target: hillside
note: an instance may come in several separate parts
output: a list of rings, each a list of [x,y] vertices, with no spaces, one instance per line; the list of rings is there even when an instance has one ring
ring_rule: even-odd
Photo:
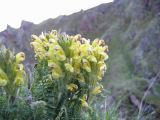
[[[24,51],[27,55],[27,59],[26,64],[34,62],[33,56],[35,55],[32,52],[29,44],[31,39],[31,34],[39,35],[41,32],[45,32],[50,31],[53,29],[70,34],[75,34],[79,33],[86,37],[90,39],[99,38],[105,39],[109,47],[109,53],[108,70],[105,78],[104,83],[107,89],[112,91],[112,96],[124,96],[125,103],[130,103],[128,97],[134,95],[140,101],[144,93],[151,83],[155,82],[149,91],[144,102],[153,106],[147,109],[151,109],[153,107],[157,114],[159,113],[160,105],[160,75],[159,77],[160,69],[160,48],[159,50],[160,42],[160,0],[115,0],[114,2],[100,5],[91,9],[85,11],[81,10],[81,11],[67,16],[63,15],[58,17],[54,19],[50,19],[46,20],[39,24],[35,24],[27,21],[22,21],[20,29],[15,29],[10,26],[6,26],[8,28],[0,33],[0,38],[5,45],[16,52],[19,51]]]

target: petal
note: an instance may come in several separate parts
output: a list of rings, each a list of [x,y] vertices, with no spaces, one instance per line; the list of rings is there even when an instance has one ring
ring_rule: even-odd
[[[16,62],[19,63],[20,63],[25,60],[25,54],[23,52],[19,52],[21,53],[16,54]]]
[[[0,78],[0,86],[3,87],[7,85],[7,80]]]
[[[74,72],[74,69],[71,64],[67,63],[65,63],[65,67],[67,71],[72,72]]]

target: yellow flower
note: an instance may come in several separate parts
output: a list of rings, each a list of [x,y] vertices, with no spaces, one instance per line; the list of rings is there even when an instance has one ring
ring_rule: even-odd
[[[81,41],[83,44],[87,44],[90,45],[90,40],[89,39],[87,40],[86,38],[82,38]]]
[[[45,47],[48,46],[49,47],[48,43],[46,43],[44,44],[39,38],[39,41],[36,41],[37,39],[35,41],[30,43],[31,47],[33,47],[37,57],[39,57],[41,59],[45,58],[45,54],[46,52]],[[39,42],[40,41],[42,42]]]
[[[97,61],[96,57],[92,55],[89,55],[87,58],[89,61],[94,62],[96,63]]]
[[[95,39],[92,43],[92,46],[95,47],[99,45],[98,42],[99,44],[99,39]]]
[[[81,65],[81,58],[79,56],[75,56],[73,59],[73,61],[72,65],[74,69],[74,72],[78,74],[80,73]]]
[[[92,49],[90,44],[82,44],[80,47],[80,53],[81,57],[86,57],[84,56],[88,57],[87,56],[92,54]]]
[[[33,49],[34,47],[34,50],[36,50],[41,47],[43,46],[39,43],[37,42],[31,42],[30,44]]]
[[[107,45],[106,44],[103,48],[104,52],[108,52],[109,50]]]
[[[78,41],[74,42],[73,42],[71,46],[69,48],[71,56],[72,57],[79,56],[80,51],[79,46],[80,48],[80,42]]]
[[[81,82],[85,82],[85,79],[83,75],[82,74],[78,74],[77,79]]]
[[[92,42],[92,46],[97,47],[95,46],[100,46],[103,45],[101,46],[105,45],[105,41],[104,40],[96,39]]]
[[[86,101],[87,99],[87,95],[85,93],[82,98],[82,99]]]
[[[81,100],[82,107],[88,107],[88,104],[86,100],[87,100],[87,95],[85,93],[82,98],[83,99],[79,99]]]
[[[73,37],[76,41],[80,41],[82,39],[80,34],[78,34]]]
[[[7,80],[0,78],[0,87],[3,87],[7,85]]]
[[[103,61],[99,61],[98,64],[98,69],[101,71],[106,71],[107,68],[105,62]]]
[[[19,86],[23,84],[24,82],[25,71],[21,70],[18,70],[16,73],[16,77],[14,81],[14,84],[17,86]]]
[[[78,88],[79,87],[75,84],[72,83],[68,85],[67,88],[69,91],[73,92],[77,90]]]
[[[98,45],[100,45],[104,46],[105,45],[105,41],[103,40],[99,40]]]
[[[105,62],[103,61],[99,61],[98,63],[98,67],[97,76],[98,80],[102,80],[102,76],[103,77],[105,73],[107,68]]]
[[[63,74],[61,68],[58,63],[58,62],[50,60],[48,62],[48,67],[52,68],[52,77],[56,79],[58,79],[63,76]]]
[[[57,61],[52,60],[48,60],[48,66],[49,68],[53,68],[54,69],[56,65],[55,65]]]
[[[42,32],[40,36],[39,37],[43,42],[43,40],[47,41],[47,40],[44,33]],[[33,39],[35,39],[34,36],[33,37],[32,35]]]
[[[8,78],[5,72],[1,69],[0,70],[0,86],[5,86],[7,84],[8,80]]]
[[[52,44],[50,44],[49,49],[45,54],[46,58],[49,59],[53,59],[54,60],[55,59],[54,54],[54,45]]]
[[[16,63],[20,63],[24,61],[25,59],[25,54],[23,52],[19,52],[21,53],[16,54]]]
[[[101,60],[104,59],[102,60],[107,60],[108,59],[108,55],[104,52],[103,51],[99,51],[98,53],[100,56]]]
[[[93,48],[94,54],[98,61],[99,59],[100,61],[103,60],[107,60],[108,58],[108,56],[105,52],[105,48],[101,46],[97,46]]]
[[[52,70],[52,77],[56,79],[58,79],[62,77],[63,75],[62,71],[59,65],[58,65],[54,66],[54,68]]]
[[[16,76],[14,83],[17,87],[18,86],[22,85],[24,81],[23,82],[23,78],[17,77]]]
[[[50,45],[58,45],[58,43],[56,39],[50,38],[49,41]]]
[[[82,64],[83,70],[84,68],[87,72],[91,72],[91,68],[90,64],[87,59],[82,59]]]
[[[34,42],[38,43],[42,45],[43,45],[43,43],[41,39],[39,39],[41,38],[35,35],[32,35],[32,37],[34,40]]]
[[[64,51],[61,49],[58,51],[57,52],[57,59],[61,61],[64,61],[66,58]]]
[[[53,43],[49,45],[49,49],[48,52],[45,53],[45,56],[49,59],[55,59],[59,61],[64,61],[66,58],[65,54],[62,48],[60,48],[62,47],[57,44],[59,43]]]
[[[96,87],[90,92],[95,95],[101,93],[103,88],[103,87],[104,86],[100,85]]]
[[[21,71],[22,70],[24,70],[24,65],[22,64],[18,64],[17,67],[17,69]]]
[[[66,63],[64,64],[65,66],[66,70],[70,72],[74,72],[74,69],[70,63]]]
[[[82,100],[81,99],[82,105],[82,107],[88,107],[88,103],[86,101]]]
[[[53,70],[52,69],[52,74],[53,78],[58,79],[61,77],[61,73],[57,71]]]
[[[56,30],[52,30],[50,35],[57,35],[58,32]]]
[[[96,39],[91,43],[89,42],[91,41],[81,37],[81,35],[70,36],[68,35],[62,35],[58,33],[56,32],[58,31],[53,31],[48,34],[43,34],[38,37],[37,36],[33,36],[34,41],[30,44],[34,47],[34,50],[36,54],[40,59],[44,59],[48,61],[48,66],[51,71],[51,75],[54,79],[58,79],[67,77],[71,80],[65,82],[64,85],[66,86],[69,91],[73,92],[77,91],[78,87],[80,87],[73,83],[66,85],[65,84],[66,83],[70,83],[68,82],[74,80],[74,77],[81,84],[79,85],[88,84],[94,88],[92,90],[91,88],[91,93],[95,95],[101,92],[103,88],[103,86],[101,85],[97,85],[100,82],[97,80],[102,80],[103,77],[106,70],[106,66],[105,62],[108,58],[107,51],[108,53],[108,46],[106,45],[105,44],[104,40]],[[83,96],[80,100],[82,104],[83,107],[88,107],[87,99],[86,95]],[[66,75],[62,73],[66,71],[70,72],[69,77],[67,76],[63,76]],[[22,69],[21,65],[19,68]]]
[[[104,73],[98,72],[97,77],[99,81],[101,81]]]

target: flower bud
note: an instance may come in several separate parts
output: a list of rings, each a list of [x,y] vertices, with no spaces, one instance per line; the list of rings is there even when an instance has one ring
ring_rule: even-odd
[[[16,54],[16,62],[19,63],[23,62],[25,59],[25,54],[23,52],[19,52],[21,53]]]

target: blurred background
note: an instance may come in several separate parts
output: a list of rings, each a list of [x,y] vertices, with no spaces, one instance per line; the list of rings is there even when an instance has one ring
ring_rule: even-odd
[[[0,41],[8,48],[16,52],[22,51],[26,53],[26,60],[25,62],[26,66],[30,66],[35,63],[33,50],[30,47],[31,35],[34,34],[39,35],[43,32],[47,32],[53,29],[72,35],[75,34],[80,34],[85,37],[92,40],[96,38],[104,39],[109,47],[109,59],[107,62],[108,69],[107,69],[105,77],[103,81],[104,87],[108,92],[104,93],[107,97],[103,98],[102,102],[109,106],[118,102],[116,101],[121,101],[118,108],[118,112],[123,120],[131,120],[136,118],[139,112],[143,113],[141,118],[145,120],[160,120],[160,0],[93,0],[78,0],[74,1],[70,0],[60,0],[56,1],[50,0],[16,0],[12,1],[6,0],[1,2],[0,15],[1,15],[0,22]]]

